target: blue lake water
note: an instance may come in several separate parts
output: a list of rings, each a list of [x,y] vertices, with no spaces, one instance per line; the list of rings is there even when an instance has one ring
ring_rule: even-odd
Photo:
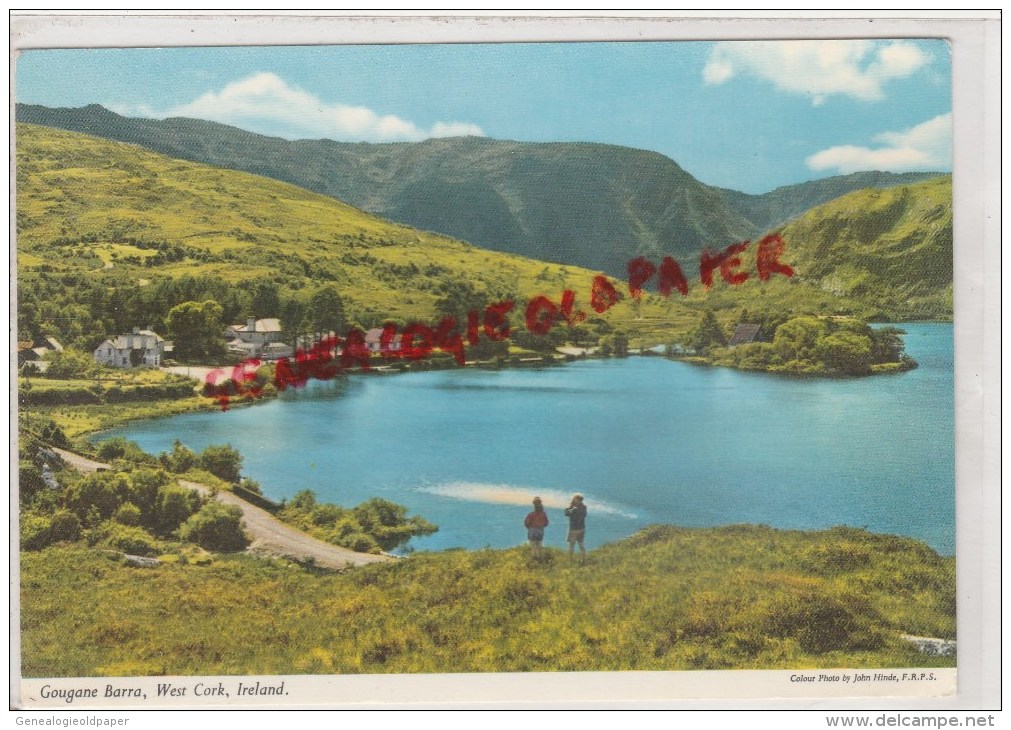
[[[359,376],[337,383],[317,383],[253,407],[137,422],[101,436],[124,435],[151,453],[168,450],[177,438],[196,452],[211,444],[230,443],[245,455],[243,473],[261,482],[265,495],[278,500],[310,488],[323,500],[351,506],[375,496],[398,502],[440,526],[438,534],[411,542],[418,550],[514,546],[526,540],[522,522],[534,494],[543,497],[551,520],[544,543],[562,547],[566,530],[562,509],[575,490],[587,495],[587,547],[620,539],[653,522],[703,527],[747,522],[802,529],[847,525],[919,538],[943,554],[955,553],[953,346],[952,324],[903,324],[907,352],[919,361],[921,368],[904,374],[844,380],[809,380],[694,366],[658,358],[583,361],[546,369],[435,371],[381,377]]]

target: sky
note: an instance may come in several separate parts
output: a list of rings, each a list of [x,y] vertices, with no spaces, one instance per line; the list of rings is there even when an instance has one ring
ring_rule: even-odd
[[[663,153],[705,184],[759,194],[784,185],[863,170],[911,171],[951,169],[951,57],[945,40],[879,40],[395,45],[134,49],[28,50],[15,60],[15,101],[70,108],[96,103],[127,116],[159,118],[185,116],[226,123],[258,133],[290,139],[327,138],[344,141],[388,142],[465,135],[536,142],[585,141],[624,145]]]

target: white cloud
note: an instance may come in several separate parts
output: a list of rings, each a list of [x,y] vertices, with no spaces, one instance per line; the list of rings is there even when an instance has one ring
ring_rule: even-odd
[[[832,147],[811,156],[805,161],[809,168],[817,171],[835,169],[841,174],[867,170],[876,170],[896,172],[915,170],[950,169],[952,158],[952,122],[950,112],[901,132],[886,132],[876,135],[872,141],[884,144],[876,148],[848,145]]]
[[[814,105],[821,105],[830,95],[843,95],[866,101],[877,101],[884,98],[883,84],[892,79],[908,77],[926,64],[929,59],[916,45],[902,41],[885,42],[865,40],[805,40],[797,41],[720,42],[715,45],[703,70],[703,79],[709,85],[719,85],[738,75],[758,77],[769,82],[782,91],[810,96]]]
[[[160,112],[147,107],[126,108],[110,106],[114,111],[158,118],[185,116],[215,121],[262,133],[289,138],[325,137],[349,141],[416,141],[433,137],[462,136],[484,136],[483,130],[477,125],[461,122],[437,122],[429,129],[421,128],[412,122],[393,115],[381,115],[365,107],[326,103],[314,94],[290,85],[274,73],[261,72],[227,85],[219,91],[208,91],[193,101]]]

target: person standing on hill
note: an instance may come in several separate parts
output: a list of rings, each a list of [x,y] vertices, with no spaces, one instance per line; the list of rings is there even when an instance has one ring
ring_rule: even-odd
[[[570,561],[574,555],[574,547],[578,543],[580,551],[580,562],[585,564],[586,554],[584,545],[585,529],[585,522],[587,511],[582,494],[577,493],[573,496],[569,507],[565,509],[564,515],[569,518],[569,529],[567,539],[569,546]]]
[[[548,526],[549,522],[540,497],[533,498],[533,511],[526,516],[524,523],[528,533],[528,539],[531,545],[532,556],[534,560],[541,560],[542,556],[542,546],[544,535],[544,529]]]

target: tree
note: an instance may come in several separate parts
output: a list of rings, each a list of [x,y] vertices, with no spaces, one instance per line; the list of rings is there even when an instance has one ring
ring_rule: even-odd
[[[798,317],[788,321],[777,328],[773,343],[776,353],[784,363],[796,360],[801,361],[814,361],[818,358],[815,349],[819,341],[826,335],[828,328],[825,322],[815,317]]]
[[[254,285],[252,293],[250,314],[253,318],[259,319],[278,316],[281,310],[280,299],[277,285],[273,282],[260,281]]]
[[[316,291],[310,299],[307,316],[308,321],[311,331],[318,334],[332,332],[341,336],[347,328],[348,324],[342,300],[335,287],[328,285]]]
[[[183,473],[193,468],[197,465],[197,455],[177,439],[173,443],[173,447],[171,452],[164,452],[159,455],[159,462],[167,469],[175,473]]]
[[[308,326],[306,320],[307,318],[308,308],[306,304],[300,300],[292,298],[285,301],[282,305],[280,311],[280,321],[282,330],[290,339],[293,350],[297,347],[297,338],[306,330],[304,329]]]
[[[872,340],[871,360],[875,363],[900,362],[904,352],[904,345],[901,335],[905,334],[905,331],[894,327],[884,327],[877,330],[871,329],[869,334]]]
[[[99,371],[99,367],[90,354],[71,348],[66,348],[62,351],[46,354],[49,363],[46,373],[47,377],[62,379],[85,379],[93,377]]]
[[[208,446],[199,456],[199,465],[205,470],[229,483],[238,483],[243,459],[242,454],[229,445]]]
[[[199,510],[202,505],[202,499],[196,491],[172,485],[167,485],[159,489],[153,515],[149,516],[145,521],[157,533],[167,535],[176,529]]]
[[[486,296],[478,292],[468,282],[453,282],[448,285],[447,293],[435,303],[436,311],[439,317],[451,316],[456,318],[459,322],[465,322],[468,312],[472,311],[483,312],[486,306],[491,303]]]
[[[725,346],[727,342],[726,336],[712,311],[707,309],[703,314],[699,323],[689,335],[689,346],[698,353],[707,353],[712,346]]]
[[[872,344],[870,338],[866,336],[847,331],[839,331],[825,337],[818,342],[816,349],[818,358],[831,370],[852,375],[861,375],[870,372]]]
[[[605,356],[626,357],[628,353],[628,336],[621,332],[617,332],[601,337],[598,344],[600,353]]]
[[[176,358],[186,360],[224,357],[225,351],[223,307],[212,299],[201,302],[189,301],[178,305],[169,310],[165,321],[168,332],[174,341]]]
[[[437,531],[438,527],[418,516],[407,518],[407,507],[379,498],[374,498],[353,508],[352,512],[364,533],[372,537],[382,550],[389,551],[406,542],[412,537],[431,534]]]
[[[180,529],[180,536],[185,540],[195,543],[208,550],[219,552],[230,552],[242,550],[249,544],[249,540],[243,529],[242,512],[238,507],[212,501],[205,505],[185,522]]]

